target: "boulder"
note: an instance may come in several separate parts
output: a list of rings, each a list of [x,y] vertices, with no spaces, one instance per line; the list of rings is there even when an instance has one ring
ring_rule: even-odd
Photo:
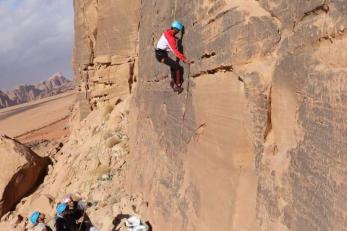
[[[49,162],[47,158],[43,158],[39,156],[30,149],[17,141],[6,136],[0,136],[0,167],[1,171],[0,178],[0,217],[7,213],[8,211],[12,210],[21,199],[34,191],[43,180],[48,168]]]

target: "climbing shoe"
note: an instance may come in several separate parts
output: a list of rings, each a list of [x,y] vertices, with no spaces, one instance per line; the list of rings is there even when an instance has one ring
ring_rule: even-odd
[[[175,85],[173,88],[174,92],[178,92],[179,95],[183,90],[184,89],[180,86]]]

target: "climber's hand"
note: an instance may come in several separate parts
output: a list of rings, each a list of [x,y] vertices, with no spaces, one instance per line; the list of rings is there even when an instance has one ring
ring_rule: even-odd
[[[184,62],[187,64],[191,64],[195,62],[188,59],[187,58]]]

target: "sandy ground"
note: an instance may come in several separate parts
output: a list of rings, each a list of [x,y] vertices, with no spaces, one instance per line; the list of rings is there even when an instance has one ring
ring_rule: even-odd
[[[50,97],[36,101],[7,108],[0,110],[0,134],[5,134],[9,136],[18,138],[20,141],[25,142],[42,139],[46,139],[50,140],[62,137],[68,134],[68,130],[67,125],[72,106],[75,102],[76,98],[75,92],[74,91]]]

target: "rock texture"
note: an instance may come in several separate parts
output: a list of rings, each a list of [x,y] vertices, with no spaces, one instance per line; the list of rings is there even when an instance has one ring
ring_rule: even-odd
[[[0,92],[0,108],[4,108],[6,107],[24,103],[39,99],[40,99],[58,94],[74,89],[74,83],[66,78],[60,73],[53,74],[48,80],[42,82],[35,85],[21,85],[14,89],[4,92]]]
[[[0,193],[1,197],[0,204],[0,216],[2,216],[9,211],[15,208],[16,204],[25,196],[33,191],[43,179],[48,169],[49,160],[39,157],[38,155],[20,143],[5,136],[1,136],[0,139],[0,151],[1,157],[0,166],[1,171],[0,182]]]
[[[110,100],[114,102],[117,98],[129,94],[131,90],[131,85],[136,79],[136,74],[134,70],[137,51],[136,47],[139,12],[139,1],[135,0],[126,1],[116,0],[107,0],[103,1],[91,0],[86,1],[82,0],[74,0],[75,18],[75,44],[73,65],[79,92],[81,115],[83,119],[87,115],[89,111],[97,107],[97,104],[101,104]],[[123,11],[122,9],[128,9]]]
[[[80,92],[80,105],[82,113],[86,115],[89,109],[95,109],[106,101],[115,102],[121,95],[133,93],[129,119],[130,153],[129,168],[127,172],[127,188],[131,193],[141,192],[150,205],[146,214],[152,221],[154,230],[231,230],[346,230],[346,168],[347,162],[344,156],[347,146],[344,141],[345,133],[347,81],[346,51],[347,2],[343,0],[313,0],[309,1],[261,0],[201,0],[195,1],[171,0],[114,1],[74,0],[76,18],[75,22],[76,38],[74,65]],[[185,66],[184,92],[177,96],[169,87],[168,68],[156,62],[153,53],[153,47],[161,34],[175,18],[179,19],[187,26],[183,41],[184,52],[196,62],[189,67]],[[132,86],[138,72],[136,87]]]
[[[25,217],[29,216],[35,209],[45,213],[50,227],[54,227],[56,204],[61,201],[65,194],[72,193],[75,199],[81,199],[90,205],[87,209],[87,213],[94,225],[101,231],[115,230],[114,218],[120,214],[137,214],[140,209],[145,212],[148,208],[147,204],[142,198],[141,194],[128,194],[125,189],[125,176],[128,165],[126,161],[129,154],[128,137],[126,133],[129,109],[129,96],[115,105],[98,106],[98,110],[92,111],[83,121],[79,121],[79,114],[77,108],[73,111],[70,124],[72,132],[68,139],[63,139],[59,142],[42,143],[35,146],[35,151],[41,155],[50,157],[53,163],[42,183],[34,192],[21,200],[16,206],[16,210],[6,214],[0,221],[0,230],[16,230],[21,231],[30,229],[30,224],[25,222]]]
[[[9,230],[7,224],[15,220],[17,216],[27,216],[32,204],[54,214],[53,207],[66,192],[73,193],[93,203],[87,212],[100,230],[114,230],[113,218],[122,213],[140,214],[150,220],[154,230],[176,231],[245,230],[284,231],[347,230],[346,195],[346,125],[347,81],[346,50],[347,2],[343,0],[286,1],[282,0],[198,0],[194,1],[172,0],[102,0],[74,0],[76,37],[74,56],[74,70],[79,89],[79,108],[72,117],[71,137],[50,154],[54,164],[44,182],[32,195],[22,200],[16,211],[8,214],[0,224],[0,229]],[[169,86],[168,68],[154,60],[153,48],[160,35],[175,17],[187,25],[183,41],[184,52],[196,63],[185,67],[184,91],[178,96]],[[20,223],[10,224],[11,230],[18,230],[26,224]]]

